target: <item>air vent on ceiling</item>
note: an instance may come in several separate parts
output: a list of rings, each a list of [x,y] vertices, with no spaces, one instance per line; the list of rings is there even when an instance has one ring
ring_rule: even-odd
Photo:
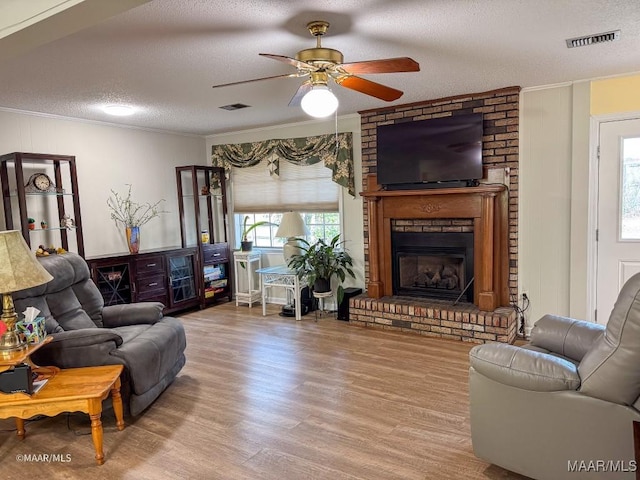
[[[591,35],[569,39],[566,40],[567,47],[570,48],[592,45],[605,42],[609,42],[619,40],[621,32],[619,29],[614,31]]]
[[[219,107],[219,108],[230,111],[237,110],[250,107],[248,105],[240,103],[234,103],[236,104],[231,104]]]

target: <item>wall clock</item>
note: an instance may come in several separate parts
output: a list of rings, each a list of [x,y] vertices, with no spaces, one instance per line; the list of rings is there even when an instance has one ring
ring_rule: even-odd
[[[25,193],[44,193],[57,192],[56,187],[54,183],[48,175],[44,173],[34,173],[29,179],[25,187]]]

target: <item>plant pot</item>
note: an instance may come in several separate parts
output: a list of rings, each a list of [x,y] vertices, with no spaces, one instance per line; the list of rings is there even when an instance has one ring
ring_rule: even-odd
[[[330,280],[323,278],[317,278],[313,284],[313,288],[314,292],[319,293],[323,293],[330,292],[331,290]]]
[[[247,252],[252,250],[253,242],[254,241],[241,241],[241,251]]]

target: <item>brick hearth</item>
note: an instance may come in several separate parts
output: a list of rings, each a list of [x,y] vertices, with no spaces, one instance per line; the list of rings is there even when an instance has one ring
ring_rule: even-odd
[[[452,306],[450,302],[393,296],[376,299],[361,295],[350,299],[349,321],[356,325],[421,334],[425,336],[443,338],[474,343],[484,343],[491,341],[511,343],[515,340],[517,332],[517,319],[514,311],[511,307],[499,308],[492,312],[483,312],[474,305],[466,303]]]

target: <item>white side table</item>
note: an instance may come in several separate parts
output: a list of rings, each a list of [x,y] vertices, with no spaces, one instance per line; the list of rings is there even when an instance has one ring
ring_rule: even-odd
[[[263,316],[266,316],[266,308],[267,292],[273,287],[281,287],[293,294],[295,309],[295,317],[296,321],[301,320],[301,289],[306,285],[306,281],[298,277],[295,271],[291,270],[285,265],[262,268],[256,272],[260,275],[263,294],[262,297],[262,304]]]
[[[235,302],[237,307],[241,303],[247,303],[251,309],[253,303],[261,301],[262,295],[259,282],[254,281],[256,271],[262,268],[261,255],[260,251],[253,250],[251,251],[233,251],[235,272],[234,280],[235,286]],[[239,277],[246,274],[247,286],[248,290],[244,291],[239,291]]]

